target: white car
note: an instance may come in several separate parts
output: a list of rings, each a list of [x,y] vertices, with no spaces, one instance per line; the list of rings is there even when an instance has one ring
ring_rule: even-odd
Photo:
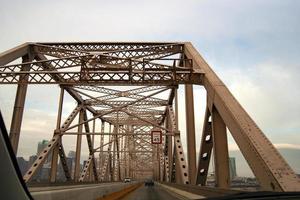
[[[125,184],[127,182],[131,182],[131,178],[128,177],[124,179]]]

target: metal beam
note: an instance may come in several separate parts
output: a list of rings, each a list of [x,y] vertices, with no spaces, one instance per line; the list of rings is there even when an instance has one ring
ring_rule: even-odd
[[[13,113],[10,130],[10,134],[9,136],[11,141],[12,147],[16,155],[17,155],[18,146],[19,142],[21,127],[23,116],[25,101],[27,90],[27,86],[26,81],[29,77],[25,74],[20,76],[20,80],[18,81],[18,85],[15,100],[14,108]],[[25,63],[29,62],[33,59],[33,55],[31,54],[26,54],[26,55],[22,57],[22,62]],[[31,66],[26,64],[22,66],[21,71],[29,71]]]
[[[91,155],[91,166],[94,176],[95,181],[98,181],[98,175],[96,167],[96,163],[94,155],[94,148],[92,142],[91,135],[89,134],[86,135],[86,136],[89,152],[90,157]],[[85,130],[88,134],[90,132],[89,123],[87,122],[85,123],[84,124]],[[83,115],[83,121],[87,121],[87,117],[86,109],[84,109],[83,112],[84,112]],[[94,118],[93,123],[95,120]],[[91,174],[90,175],[91,177]]]
[[[196,174],[196,150],[195,131],[194,108],[193,91],[193,86],[191,85],[185,85],[185,95],[186,115],[186,129],[187,147],[188,167],[189,173],[193,176],[189,176],[190,180],[189,180],[191,184],[195,184],[196,178],[197,177],[193,175]]]
[[[12,49],[6,51],[2,53],[0,53],[0,66],[5,65],[15,60],[28,54],[29,54],[30,50],[30,45],[29,43],[25,43],[23,44],[18,46]]]
[[[51,168],[50,175],[50,182],[54,182],[56,181],[57,169],[58,160],[59,150],[59,145],[57,144],[54,148],[52,152]],[[63,105],[64,94],[64,90],[65,89],[61,88],[59,100],[58,114],[57,117],[56,132],[55,130],[54,134],[59,134],[59,130],[61,125],[61,121]],[[61,138],[60,139],[61,141]]]
[[[215,160],[214,164],[215,168],[215,181],[216,187],[224,188],[225,189],[229,188],[230,184],[229,165],[228,145],[227,140],[226,126],[223,120],[218,112],[215,108],[213,108],[212,115],[212,128],[213,144],[214,160]]]
[[[80,175],[80,162],[81,152],[82,136],[80,133],[82,132],[83,127],[84,113],[84,112],[81,108],[79,115],[79,122],[77,123],[81,124],[78,126],[78,132],[79,134],[77,136],[76,148],[75,165],[74,176],[74,180],[75,182],[79,181]]]
[[[60,137],[57,133],[56,135],[53,136],[53,137],[47,145],[39,154],[37,157],[36,161],[33,164],[27,171],[23,177],[24,181],[27,182],[31,180],[31,179],[34,175],[42,166],[47,157],[48,157],[50,151],[51,152],[55,146],[59,141]]]
[[[209,166],[213,144],[212,125],[212,124],[211,120],[209,120],[211,115],[209,110],[210,109],[206,108],[205,116],[203,125],[202,136],[201,140],[200,153],[198,159],[197,177],[196,181],[196,185],[200,185],[205,187],[207,178],[209,167]]]

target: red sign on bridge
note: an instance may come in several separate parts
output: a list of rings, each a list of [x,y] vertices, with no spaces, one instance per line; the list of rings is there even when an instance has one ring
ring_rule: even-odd
[[[152,144],[161,144],[162,142],[162,131],[160,130],[152,130],[151,133],[151,138]]]

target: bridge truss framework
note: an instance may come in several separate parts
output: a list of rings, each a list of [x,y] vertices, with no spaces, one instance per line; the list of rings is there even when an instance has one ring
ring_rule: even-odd
[[[127,177],[143,177],[151,175],[157,180],[176,183],[206,185],[209,163],[213,152],[216,187],[230,188],[227,134],[228,129],[249,165],[263,190],[280,191],[300,191],[300,180],[290,167],[259,128],[193,46],[188,42],[149,43],[145,42],[95,42],[93,43],[26,43],[0,54],[0,84],[18,84],[10,132],[10,138],[14,151],[17,152],[28,84],[59,84],[61,89],[60,93],[56,128],[50,141],[24,176],[24,180],[28,182],[43,164],[51,152],[52,154],[51,173],[48,181],[56,182],[59,159],[67,181],[117,181]],[[199,155],[196,154],[195,133],[195,124],[194,113],[198,108],[198,104],[194,111],[193,85],[201,85],[206,89],[207,95],[206,109]],[[185,154],[181,142],[181,136],[178,127],[178,104],[177,89],[179,84],[185,84],[185,90],[187,154]],[[68,166],[62,140],[64,135],[76,135],[76,152],[74,173]],[[65,91],[73,97],[77,105],[66,119],[62,122],[63,103]],[[90,156],[81,170],[80,166],[82,137],[86,137]],[[152,144],[150,132],[154,129],[160,129],[163,134],[163,144]],[[100,137],[100,144],[95,144],[96,137]],[[100,124],[101,130],[96,130],[96,124]],[[20,57],[23,62],[15,64]],[[117,90],[110,86],[121,86]],[[167,100],[161,96],[168,96]]]

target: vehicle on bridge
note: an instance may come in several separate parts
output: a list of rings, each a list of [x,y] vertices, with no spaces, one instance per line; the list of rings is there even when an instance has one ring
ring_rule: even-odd
[[[145,182],[145,186],[154,186],[154,181],[151,179],[147,179]]]
[[[129,177],[125,177],[127,178],[124,178],[124,183],[131,182],[133,180]]]

